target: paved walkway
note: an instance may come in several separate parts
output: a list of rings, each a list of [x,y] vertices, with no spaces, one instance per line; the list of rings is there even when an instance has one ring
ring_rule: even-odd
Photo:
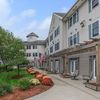
[[[84,88],[79,85],[81,84],[77,83],[78,81],[79,83],[78,79],[77,81],[75,84],[75,85],[73,85],[74,83],[75,81],[68,79],[70,80],[63,79],[56,75],[52,75],[52,77],[54,81],[55,85],[49,90],[43,93],[36,96],[32,97],[26,100],[100,100],[99,96],[100,94],[100,92],[96,92],[89,89],[86,89],[84,86]],[[73,84],[70,84],[70,82],[73,83]],[[76,83],[78,84],[76,86]]]

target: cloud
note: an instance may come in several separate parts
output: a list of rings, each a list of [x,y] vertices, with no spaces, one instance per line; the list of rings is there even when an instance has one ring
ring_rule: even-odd
[[[12,2],[12,0],[0,0],[0,24],[2,24],[6,19],[7,21],[7,19],[11,12],[11,6],[10,6]]]
[[[40,39],[45,39],[47,37],[49,30],[51,20],[51,16],[48,16],[43,19],[39,21],[38,22],[37,18],[34,17],[36,17],[36,13],[37,13],[35,9],[31,9],[31,8],[25,10],[12,16],[12,9],[13,9],[11,5],[13,4],[14,0],[0,0],[0,25],[1,25],[5,28],[13,32],[14,33],[16,34],[14,35],[23,39],[25,39],[26,35],[30,33],[31,32],[35,32],[38,36],[39,34]],[[67,12],[68,10],[68,8],[62,7],[63,8],[59,11],[62,12]]]
[[[51,16],[49,16],[47,17],[41,21],[36,21],[34,18],[33,21],[27,24],[25,28],[24,26],[23,29],[21,26],[21,29],[17,31],[14,32],[17,33],[18,36],[20,36],[20,34],[23,34],[22,38],[23,36],[25,40],[26,35],[30,33],[31,32],[35,32],[38,36],[39,34],[40,39],[45,39],[47,37],[50,25],[51,20]]]
[[[13,27],[13,26],[24,22],[26,19],[31,18],[34,16],[35,16],[35,12],[37,12],[33,9],[28,9],[26,10],[25,10],[19,14],[14,16],[11,16],[7,22],[6,21],[5,27],[8,28]]]
[[[41,30],[47,30],[49,28],[51,20],[51,16],[50,16],[46,18],[41,22],[43,23],[40,23],[39,28]]]

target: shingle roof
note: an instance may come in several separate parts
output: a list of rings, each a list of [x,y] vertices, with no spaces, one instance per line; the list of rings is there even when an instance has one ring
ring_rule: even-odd
[[[28,34],[27,37],[33,36],[38,37],[40,37],[38,35],[32,32],[33,33]]]
[[[65,13],[54,13],[57,15],[61,17],[63,17],[67,14]]]

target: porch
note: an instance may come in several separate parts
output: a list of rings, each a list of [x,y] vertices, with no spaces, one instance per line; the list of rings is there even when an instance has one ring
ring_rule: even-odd
[[[66,75],[69,74],[67,75],[71,74],[71,71],[75,71],[77,69],[79,71],[79,75],[78,78],[79,76],[81,80],[83,75],[87,75],[90,76],[91,74],[91,72],[93,72],[93,76],[92,77],[95,81],[96,84],[100,84],[100,40],[92,40],[94,41],[89,42],[91,41],[88,41],[84,43],[80,44],[75,47],[66,49],[62,51],[56,53],[52,55],[50,55],[48,61],[49,59],[49,68],[53,70],[50,71],[55,71],[56,68],[57,70],[57,65],[55,64],[55,60],[56,58],[60,58],[61,59],[60,62],[59,68],[63,66],[62,70],[63,68],[62,72],[65,76],[66,73]],[[76,63],[77,67],[75,69],[75,65]],[[72,60],[71,64],[70,61],[70,60]],[[78,60],[78,64],[77,62]],[[77,58],[79,59],[76,59]]]

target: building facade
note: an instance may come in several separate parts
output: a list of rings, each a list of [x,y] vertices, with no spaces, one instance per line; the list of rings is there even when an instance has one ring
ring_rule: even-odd
[[[54,54],[58,52],[63,50],[65,48],[64,43],[66,42],[63,41],[65,37],[63,31],[63,25],[62,18],[64,17],[65,13],[53,13],[52,18],[52,19],[49,31],[48,38],[48,44],[49,42],[48,47],[49,51],[47,52],[49,52],[49,56]],[[48,69],[54,72],[57,73],[63,72],[63,67],[61,67],[62,65],[62,57],[51,57],[49,60],[50,67],[49,65],[50,68]]]
[[[41,60],[41,56],[42,58],[45,54],[45,40],[38,40],[38,36],[34,33],[33,32],[28,35],[27,36],[27,41],[24,42],[26,51],[26,53],[27,61],[28,59],[30,63],[35,64],[37,64],[35,65],[39,67],[39,60]]]
[[[78,45],[86,43],[91,41],[96,38],[100,38],[100,15],[99,11],[100,7],[100,0],[78,0],[69,11],[64,17],[63,20],[66,24],[67,40],[68,41],[67,44],[67,48],[72,48]],[[85,75],[91,75],[91,71],[93,74],[93,79],[96,79],[96,52],[94,51],[90,51],[92,52],[87,53],[89,52],[83,53],[70,55],[68,56],[69,60],[69,72],[71,73],[75,71],[75,70],[79,70],[79,74],[80,76]]]
[[[98,56],[97,52],[96,45],[95,43],[99,44],[100,34],[100,15],[99,11],[100,7],[100,0],[77,0],[77,1],[67,13],[62,15],[61,17],[61,13],[55,13],[53,14],[50,28],[48,37],[49,41],[48,50],[49,48],[49,69],[50,67],[51,71],[54,71],[58,73],[63,73],[70,74],[70,75],[77,70],[78,70],[79,78],[82,78],[83,75],[86,75],[91,76],[92,74],[92,80],[96,81],[98,74],[98,69],[100,68],[97,68],[98,64],[98,60],[97,56]],[[56,29],[60,30],[56,33]],[[92,49],[89,48],[91,47]],[[57,36],[55,35],[57,34]],[[94,47],[93,45],[94,43]]]

